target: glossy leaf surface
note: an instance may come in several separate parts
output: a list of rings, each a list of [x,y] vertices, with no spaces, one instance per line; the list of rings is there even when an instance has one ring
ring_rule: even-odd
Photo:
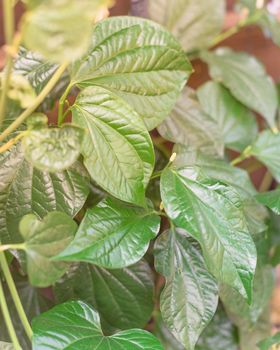
[[[224,17],[225,4],[225,0],[212,0],[205,2],[194,0],[177,0],[170,2],[167,0],[149,0],[149,15],[151,19],[161,24],[171,31],[180,42],[186,51],[194,51],[192,50],[208,47],[214,37],[222,30]]]
[[[198,243],[189,238],[183,230],[175,229],[163,233],[157,240],[154,248],[155,258],[155,266],[157,271],[166,277],[166,284],[160,298],[160,307],[163,319],[174,335],[184,346],[187,349],[193,350],[197,341],[201,333],[210,321],[215,313],[218,302],[218,287],[216,282],[205,266]]]
[[[78,158],[80,154],[83,132],[80,128],[69,125],[65,125],[61,128],[45,128],[34,130],[29,130],[26,135],[22,140],[23,151],[26,159],[39,170],[51,172],[57,172],[62,171],[70,167]]]
[[[223,156],[224,146],[222,135],[219,129],[217,121],[205,113],[197,100],[195,92],[191,88],[186,87],[170,115],[158,128],[159,133],[167,140],[187,146],[195,150],[200,150],[205,153],[213,155]]]
[[[142,258],[147,250],[151,239],[155,238],[159,230],[160,224],[160,217],[156,214],[154,214],[152,209],[143,209],[126,205],[121,202],[108,198],[99,203],[95,208],[88,209],[84,218],[73,241],[64,251],[59,254],[58,259],[68,261],[85,261],[107,268],[120,268],[134,264]]]
[[[136,112],[143,118],[148,129],[153,129],[166,117],[173,107],[178,96],[192,70],[191,66],[179,44],[172,35],[159,25],[144,19],[132,17],[117,17],[104,20],[96,24],[92,37],[91,46],[86,56],[73,65],[71,76],[73,84],[77,84],[81,87],[96,85],[101,86],[116,94],[129,103]]]
[[[228,48],[220,48],[213,52],[202,53],[202,59],[208,63],[210,70],[210,74],[212,78],[220,82],[227,87],[235,98],[250,108],[261,114],[266,120],[270,127],[274,127],[277,107],[277,93],[273,81],[267,74],[262,64],[254,57],[242,52],[235,52]]]
[[[33,329],[34,333],[33,340],[33,350],[59,350],[70,349],[81,350],[85,349],[92,350],[96,349],[101,350],[108,350],[112,349],[117,350],[163,350],[162,346],[156,338],[151,334],[143,330],[133,329],[117,333],[109,337],[105,337],[102,332],[98,313],[91,308],[86,303],[76,301],[72,301],[58,306],[36,318],[33,322]]]
[[[100,87],[91,87],[82,91],[77,100],[73,108],[73,122],[86,130],[84,141],[82,147],[82,153],[84,157],[84,163],[92,178],[104,189],[116,197],[122,200],[140,205],[144,205],[144,190],[153,170],[154,162],[154,155],[152,142],[148,132],[142,120],[132,108],[120,98],[111,92]]]
[[[239,151],[241,151],[253,141],[257,133],[257,123],[255,118],[251,112],[243,105],[231,95],[229,91],[219,83],[210,81],[201,86],[198,90],[197,94],[199,101],[205,112],[218,122],[218,127],[222,132],[225,145],[229,148]]]
[[[51,258],[59,253],[73,240],[77,227],[76,223],[67,215],[61,212],[49,212],[42,221],[38,220],[37,216],[33,214],[25,215],[21,220],[19,226],[20,232],[24,240],[24,248],[27,258],[27,270],[30,283],[35,286],[40,287],[46,287],[52,284],[65,273],[67,266],[66,264],[60,262],[52,261]]]
[[[102,328],[106,333],[110,333],[120,329],[143,328],[151,316],[153,308],[153,291],[154,285],[152,272],[147,263],[143,259],[136,264],[122,269],[109,270],[95,266],[91,264],[81,264],[68,270],[66,274],[54,285],[54,291],[57,302],[60,303],[73,299],[78,300],[82,300],[93,306],[100,314]]]
[[[173,221],[175,225],[184,229],[200,243],[207,266],[212,274],[221,282],[231,286],[244,296],[250,303],[252,291],[252,282],[255,270],[256,262],[256,250],[254,244],[247,227],[241,204],[240,197],[233,187],[220,182],[216,180],[207,179],[198,181],[196,178],[195,168],[187,168],[175,169],[167,169],[163,172],[161,180],[161,193],[164,207],[168,215]]]

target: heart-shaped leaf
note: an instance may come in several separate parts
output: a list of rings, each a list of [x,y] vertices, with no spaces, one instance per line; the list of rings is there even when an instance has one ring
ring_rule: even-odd
[[[152,142],[149,134],[142,120],[132,108],[120,98],[111,92],[100,87],[90,87],[81,92],[72,108],[73,112],[73,121],[78,125],[84,128],[86,131],[82,148],[82,153],[84,157],[84,163],[92,178],[102,187],[107,191],[116,197],[122,200],[140,205],[144,205],[145,199],[145,195],[144,191],[153,170],[154,162],[154,155]]]
[[[127,101],[138,114],[143,118],[148,129],[153,129],[166,117],[173,107],[192,70],[191,66],[179,44],[171,34],[159,25],[145,19],[126,16],[106,19],[96,24],[92,37],[92,43],[87,55],[73,65],[71,75],[72,83],[82,87],[95,85],[102,86]]]
[[[80,154],[82,140],[83,134],[83,130],[77,127],[70,125],[65,125],[61,128],[46,128],[34,130],[29,130],[22,140],[22,144],[25,158],[34,166],[39,170],[51,172],[56,172],[64,170],[70,167],[78,158]]]
[[[252,291],[252,285],[256,264],[256,248],[249,232],[242,208],[240,197],[234,188],[219,181],[212,179],[202,179],[198,180],[195,168],[189,167],[179,169],[169,168],[164,171],[161,178],[161,194],[165,210],[176,226],[184,229],[200,243],[205,261],[211,273],[217,278],[219,282],[232,286],[235,290],[243,295],[250,304]]]
[[[157,271],[166,276],[166,284],[160,299],[160,307],[162,315],[164,321],[178,340],[184,345],[186,349],[193,350],[200,335],[214,315],[218,304],[218,288],[217,283],[206,268],[198,243],[192,240],[183,230],[177,229],[173,229],[160,235],[155,244],[155,264]]]
[[[160,224],[160,217],[154,213],[152,209],[143,209],[126,205],[121,202],[109,198],[99,203],[96,207],[87,210],[86,214],[79,228],[75,238],[67,248],[58,255],[57,259],[68,261],[85,261],[107,268],[120,268],[131,265],[138,261],[143,257],[147,250],[151,239],[155,238],[159,230]]]
[[[123,331],[107,337],[103,335],[101,327],[98,313],[91,308],[86,304],[80,301],[72,301],[56,306],[51,310],[35,318],[32,323],[34,333],[33,338],[33,350],[59,350],[73,349],[78,350],[93,350],[98,348],[98,350],[163,350],[162,346],[154,336],[146,331],[135,329]]]
[[[24,241],[22,246],[26,253],[27,259],[27,270],[30,283],[35,286],[41,287],[45,287],[52,284],[66,272],[67,265],[63,263],[51,260],[51,258],[59,253],[71,242],[74,237],[77,227],[76,223],[67,215],[61,212],[50,212],[42,221],[38,220],[37,216],[33,214],[25,215],[20,222],[19,228]]]
[[[144,327],[149,320],[154,306],[153,302],[154,278],[151,270],[148,264],[145,260],[141,260],[137,264],[121,269],[108,270],[91,264],[86,264],[82,263],[77,266],[72,266],[60,280],[55,284],[54,289],[55,296],[58,303],[62,303],[71,300],[82,300],[90,304],[99,312],[102,328],[106,334],[115,332],[120,329],[140,328]]]
[[[202,59],[206,61],[209,65],[211,77],[220,82],[228,88],[234,97],[248,107],[261,114],[272,128],[275,127],[276,110],[278,103],[277,92],[274,84],[272,78],[268,76],[262,64],[254,57],[242,52],[235,52],[228,48],[219,48],[213,52],[204,52],[202,55]]]
[[[224,142],[227,147],[239,151],[243,151],[245,147],[252,143],[257,134],[257,124],[256,119],[252,113],[248,109],[232,96],[230,92],[219,83],[210,81],[206,83],[199,88],[197,93],[199,101],[205,112],[218,122],[218,126],[222,133]]]

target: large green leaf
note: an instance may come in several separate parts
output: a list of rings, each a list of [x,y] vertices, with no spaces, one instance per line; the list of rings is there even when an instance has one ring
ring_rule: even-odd
[[[280,332],[279,332],[274,335],[261,341],[262,342],[258,343],[258,346],[260,350],[270,350],[273,345],[279,345],[280,343]]]
[[[86,304],[80,301],[74,301],[56,306],[51,310],[41,315],[32,322],[34,334],[33,339],[33,350],[62,350],[66,349],[85,350],[93,350],[98,348],[98,350],[108,350],[112,349],[117,350],[163,350],[162,346],[156,338],[151,334],[143,330],[133,329],[120,332],[108,337],[104,336],[101,327],[98,313],[91,308]]]
[[[152,272],[148,264],[143,259],[136,264],[122,269],[107,270],[90,264],[81,264],[77,266],[73,266],[54,286],[54,291],[57,302],[60,303],[74,299],[81,300],[90,304],[99,312],[103,330],[110,333],[119,329],[140,328],[144,327],[151,316],[154,307],[153,300],[153,293],[154,285]]]
[[[175,0],[171,2],[167,0],[149,0],[149,15],[151,19],[167,27],[167,29],[171,31],[180,42],[186,51],[208,47],[214,37],[221,31],[223,27],[225,4],[225,0],[212,0],[205,2],[194,0]]]
[[[23,277],[18,274],[13,274],[13,278],[15,282],[18,293],[25,312],[30,323],[35,316],[36,316],[49,309],[54,304],[48,299],[47,299],[40,293],[39,289],[33,287],[28,283],[27,279]],[[13,324],[20,343],[23,350],[30,350],[31,348],[30,340],[28,338],[22,325],[22,323],[19,317],[13,301],[9,290],[7,284],[3,282],[5,296],[7,301],[12,319]],[[0,337],[2,341],[9,342],[10,340],[9,334],[6,328],[4,319],[0,309]]]
[[[258,138],[252,146],[250,153],[264,163],[278,182],[280,182],[280,155],[279,151],[280,143],[280,133],[276,134],[269,130],[265,130],[259,134]]]
[[[209,177],[221,181],[234,187],[238,192],[242,199],[248,198],[256,194],[256,189],[252,183],[247,171],[244,170],[237,167],[232,166],[224,160],[211,157],[200,152],[194,152],[185,147],[179,145],[175,145],[172,151],[176,152],[176,158],[174,164],[178,167],[195,167],[197,172],[198,176],[202,178]]]
[[[199,88],[197,93],[199,101],[205,112],[218,122],[218,127],[222,132],[225,145],[229,148],[239,151],[241,151],[253,141],[257,134],[257,123],[255,118],[251,112],[243,105],[239,101],[235,99],[227,89],[217,82],[210,81],[206,83]]]
[[[191,168],[185,167],[178,170],[171,168],[166,169],[162,174],[161,181],[161,194],[165,210],[176,226],[183,228],[200,243],[206,263],[210,271],[220,282],[231,286],[251,302],[252,282],[256,265],[256,248],[248,230],[243,212],[240,197],[234,188],[219,181],[212,179],[197,180],[195,168]]]
[[[26,46],[31,50],[39,52],[45,57],[55,62],[72,61],[81,57],[89,47],[92,30],[92,17],[94,17],[93,8],[96,15],[100,7],[100,3],[104,3],[104,0],[97,0],[93,1],[85,0],[77,2],[76,0],[66,0],[62,1],[52,0],[44,0],[29,12],[25,19],[25,24],[23,28],[23,40]]]
[[[102,86],[113,92],[128,102],[139,115],[143,118],[148,129],[152,129],[156,126],[166,117],[173,107],[177,98],[185,84],[188,77],[192,70],[191,66],[187,59],[185,54],[174,37],[160,26],[148,20],[126,16],[106,19],[96,25],[93,33],[91,47],[86,56],[72,66],[72,84],[77,84],[81,87],[96,85]]]
[[[108,198],[99,203],[95,208],[88,209],[84,218],[73,241],[64,251],[59,254],[58,259],[68,261],[85,261],[107,268],[120,268],[134,264],[142,258],[148,249],[150,240],[156,237],[160,227],[160,217],[154,213],[152,209],[143,209],[136,207],[129,206],[119,201]]]
[[[274,284],[274,279],[272,267],[268,265],[264,266],[258,266],[256,270],[253,286],[252,302],[249,306],[244,299],[236,291],[229,287],[224,285],[220,289],[220,296],[227,313],[230,318],[239,328],[246,329],[252,329],[268,306],[269,304]]]
[[[26,254],[27,266],[27,271],[30,283],[35,286],[40,287],[46,287],[53,284],[57,280],[64,274],[68,265],[62,262],[52,261],[51,258],[59,253],[73,240],[77,227],[76,223],[65,213],[55,211],[47,214],[42,221],[38,220],[37,216],[33,214],[26,214],[21,220],[19,226],[20,232],[24,240],[23,247]]]
[[[160,307],[163,319],[174,335],[185,347],[186,349],[193,350],[200,335],[212,318],[215,313],[218,303],[218,287],[216,282],[206,268],[204,262],[198,243],[189,238],[183,230],[173,229],[162,233],[157,240],[154,248],[155,258],[155,264],[157,271],[166,277],[166,284],[160,299]]]
[[[235,52],[228,48],[220,48],[213,52],[204,52],[202,55],[202,59],[206,61],[209,65],[211,77],[220,82],[228,88],[234,97],[248,107],[263,115],[271,128],[275,127],[275,121],[277,105],[277,92],[271,77],[268,76],[262,64],[254,57],[242,52]]]
[[[194,91],[190,88],[186,87],[170,115],[158,128],[159,133],[167,140],[187,146],[195,150],[200,150],[205,153],[215,155],[223,156],[224,147],[222,134],[219,128],[217,121],[205,113],[198,102]]]
[[[260,193],[256,195],[256,200],[257,198],[258,202],[264,205],[273,211],[275,214],[280,215],[280,188],[278,188],[275,190],[263,193]]]
[[[78,125],[84,128],[86,131],[82,148],[82,153],[84,157],[84,163],[93,179],[102,187],[107,191],[122,200],[133,203],[143,205],[145,200],[144,190],[152,173],[154,164],[154,155],[152,142],[149,134],[142,120],[129,105],[116,95],[101,87],[96,86],[87,88],[83,90],[77,99],[75,104],[72,108],[73,112],[73,121]]]
[[[74,217],[84,204],[89,191],[87,174],[79,163],[75,163],[72,167],[65,171],[53,174],[39,171],[31,166],[25,159],[20,144],[18,144],[7,152],[0,154],[0,240],[4,243],[18,243],[21,239],[18,229],[19,222],[24,215],[32,212],[42,219],[50,211],[58,210]]]
[[[33,166],[42,171],[55,172],[63,171],[71,166],[78,158],[80,154],[83,135],[83,130],[74,126],[66,124],[61,128],[45,128],[33,130],[29,130],[22,140],[23,151],[25,157]]]

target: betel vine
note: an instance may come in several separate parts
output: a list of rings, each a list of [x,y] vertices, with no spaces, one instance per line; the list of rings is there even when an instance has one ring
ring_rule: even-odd
[[[264,1],[242,0],[236,4],[237,24],[224,32],[225,2],[221,0],[153,0],[133,3],[132,12],[149,18],[127,16],[107,18],[110,0],[24,0],[25,12],[16,28],[14,14],[18,0],[2,0],[3,13],[5,65],[0,78],[0,310],[0,349],[68,350],[226,350],[267,350],[279,343],[279,334],[270,337],[269,303],[274,283],[273,270],[280,261],[280,190],[276,187],[280,179],[280,149],[278,88],[259,61],[251,55],[220,46],[224,40],[246,26],[257,25],[280,46],[280,27],[271,5]],[[207,64],[211,78],[195,91],[186,85],[190,75],[195,74],[190,61],[198,57]],[[262,167],[266,172],[259,188],[254,187],[250,175]]]

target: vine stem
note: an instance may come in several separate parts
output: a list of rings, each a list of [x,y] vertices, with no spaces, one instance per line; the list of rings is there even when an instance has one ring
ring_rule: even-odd
[[[252,145],[251,147],[251,145],[246,148],[245,149],[238,157],[233,160],[232,160],[230,164],[233,166],[234,166],[251,156]]]
[[[269,190],[271,186],[273,181],[273,177],[271,173],[268,171],[267,171],[264,176],[259,188],[259,192],[264,192]]]
[[[10,291],[13,300],[20,319],[27,335],[31,341],[33,333],[30,325],[26,315],[20,299],[14,282],[7,262],[4,252],[0,252],[0,264],[6,281]]]
[[[49,93],[54,87],[66,69],[68,65],[68,62],[65,62],[58,68],[48,83],[37,97],[32,105],[28,108],[6,129],[3,132],[0,136],[0,142],[4,140],[8,135],[19,127],[31,113],[35,111],[37,107],[41,104]]]
[[[60,99],[59,101],[58,116],[58,124],[59,126],[63,123],[66,113],[63,113],[65,101],[72,87],[73,86],[71,82],[70,82],[67,87]]]
[[[11,318],[8,308],[4,293],[4,292],[1,280],[0,281],[0,304],[5,322],[7,327],[8,332],[10,336],[13,346],[15,350],[21,350],[21,348],[15,331]]]
[[[14,27],[13,0],[3,0],[4,23],[5,41],[7,46],[11,46],[13,41]],[[7,58],[6,69],[4,73],[3,85],[0,100],[0,128],[3,122],[6,106],[6,99],[10,82],[10,78],[12,73],[13,65],[13,58],[11,52],[7,51]]]

